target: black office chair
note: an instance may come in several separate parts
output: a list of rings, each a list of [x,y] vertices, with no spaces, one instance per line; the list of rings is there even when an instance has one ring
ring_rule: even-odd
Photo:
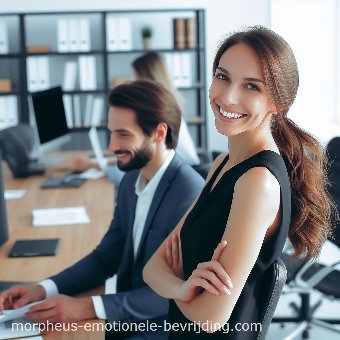
[[[45,170],[43,165],[31,160],[30,158],[30,154],[32,150],[34,141],[34,131],[30,126],[23,124],[19,124],[0,131],[0,148],[2,152],[3,158],[7,163],[14,177],[18,178],[25,177],[32,175],[39,175],[43,174]]]
[[[263,301],[263,311],[261,319],[261,328],[257,336],[257,340],[263,340],[266,338],[268,331],[270,325],[276,308],[281,295],[282,290],[285,284],[287,276],[286,268],[284,263],[279,257],[269,268],[265,274],[266,276],[266,282],[272,282],[274,279],[274,286],[270,287],[265,291],[269,292]]]
[[[329,175],[329,179],[331,186],[329,189],[329,192],[335,203],[337,207],[340,215],[340,137],[335,137],[328,143],[327,148],[327,152],[330,163]],[[330,239],[330,241],[335,243],[340,248],[340,220],[338,220],[334,232],[334,238]]]
[[[324,299],[334,300],[335,299],[340,299],[340,260],[331,265],[327,266],[300,259],[294,259],[290,254],[281,254],[282,259],[286,265],[288,274],[287,279],[287,285],[282,294],[298,293],[301,300],[300,306],[292,302],[290,306],[295,312],[296,316],[284,318],[275,318],[274,321],[283,323],[288,322],[298,322],[297,327],[282,340],[290,340],[294,339],[301,334],[303,339],[309,339],[309,331],[312,326],[317,326],[340,333],[340,329],[333,324],[340,324],[340,319],[319,319],[314,316],[315,311],[320,307]],[[311,294],[314,289],[321,293],[321,298],[313,305],[311,305]]]

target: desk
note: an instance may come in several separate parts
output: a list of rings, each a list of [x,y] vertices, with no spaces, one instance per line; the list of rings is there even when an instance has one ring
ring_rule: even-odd
[[[9,171],[5,168],[5,189],[27,189],[25,196],[18,200],[6,200],[9,239],[4,246],[0,248],[0,259],[1,265],[0,280],[9,281],[39,281],[64,269],[80,259],[91,251],[99,242],[106,231],[113,216],[114,198],[114,188],[112,183],[108,182],[105,177],[94,181],[88,180],[80,188],[54,189],[40,189],[40,184],[49,176],[62,176],[69,167],[68,165],[74,154],[67,152],[65,161],[61,166],[48,168],[45,176],[37,176],[24,179],[13,179]],[[73,206],[81,206],[85,206],[91,222],[87,224],[50,227],[32,227],[32,209],[39,208],[51,208]],[[12,258],[6,256],[16,239],[53,238],[61,238],[61,243],[57,255],[50,257]],[[86,332],[82,332],[48,333],[43,339],[98,339],[103,338],[103,334]]]

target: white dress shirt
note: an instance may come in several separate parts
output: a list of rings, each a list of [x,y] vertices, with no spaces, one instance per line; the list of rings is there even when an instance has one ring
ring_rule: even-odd
[[[137,200],[134,224],[133,227],[133,234],[134,256],[136,256],[147,217],[154,194],[161,179],[173,158],[175,154],[175,150],[171,150],[168,156],[162,165],[148,183],[141,173],[140,173],[135,185],[135,192],[137,196]],[[91,296],[97,318],[100,319],[105,319],[107,318],[103,302],[101,296]],[[37,283],[43,287],[46,293],[46,298],[48,298],[59,293],[56,285],[54,281],[50,279],[47,279]]]

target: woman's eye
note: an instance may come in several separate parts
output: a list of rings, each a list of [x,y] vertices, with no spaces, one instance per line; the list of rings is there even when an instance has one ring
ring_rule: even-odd
[[[217,74],[215,74],[215,78],[217,79],[224,80],[229,80],[229,79],[225,74],[219,73]]]
[[[245,85],[245,88],[251,90],[255,90],[259,91],[259,87],[257,85],[250,83],[249,83]]]

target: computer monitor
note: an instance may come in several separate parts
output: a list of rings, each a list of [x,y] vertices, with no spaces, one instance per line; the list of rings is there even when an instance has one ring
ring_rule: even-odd
[[[3,177],[2,164],[1,149],[0,151],[0,246],[2,246],[8,239],[8,233],[7,218],[5,201],[4,196],[4,184]]]
[[[34,114],[33,117],[33,125],[36,129],[39,140],[38,155],[39,153],[39,159],[44,152],[58,150],[61,145],[70,141],[71,139],[67,123],[63,101],[62,90],[60,86],[43,91],[32,93],[32,106]]]

